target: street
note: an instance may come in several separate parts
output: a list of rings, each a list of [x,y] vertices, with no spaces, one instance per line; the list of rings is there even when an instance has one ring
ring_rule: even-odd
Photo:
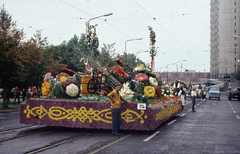
[[[65,154],[76,153],[81,154],[86,153],[111,154],[116,153],[123,154],[132,154],[139,153],[143,154],[150,153],[202,153],[216,154],[223,153],[240,153],[240,103],[236,98],[228,102],[226,94],[222,95],[220,100],[214,99],[208,100],[208,98],[196,101],[196,112],[192,112],[191,107],[190,100],[186,101],[190,104],[184,108],[183,112],[170,119],[153,131],[143,131],[125,130],[120,132],[121,136],[111,136],[111,130],[83,129],[69,128],[42,126],[24,125],[19,123],[19,112],[0,113],[0,153],[3,154],[33,153],[52,154],[58,153]]]

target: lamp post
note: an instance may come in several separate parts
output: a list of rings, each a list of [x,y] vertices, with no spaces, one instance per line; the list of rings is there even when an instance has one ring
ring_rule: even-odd
[[[167,84],[168,82],[168,66],[171,65],[175,65],[175,63],[171,63],[173,64],[167,64]]]
[[[137,65],[137,56],[139,53],[148,52],[150,52],[148,50],[144,51],[141,50],[136,53],[136,58],[135,63],[136,61],[136,67]]]
[[[101,17],[104,17],[109,16],[114,14],[112,13],[108,13],[110,14],[107,14],[95,17],[89,19],[87,23],[87,27],[89,31],[90,28],[90,21]],[[90,48],[89,49],[91,54],[91,59],[92,57],[92,52]]]
[[[177,72],[177,81],[178,79],[178,64],[179,62],[183,62],[187,60],[180,60],[182,61],[178,61],[176,62]]]
[[[130,39],[125,41],[125,48],[126,58],[126,62],[127,60],[127,56],[126,47],[126,43],[130,41],[138,40],[142,40],[144,38],[138,38],[134,39]]]

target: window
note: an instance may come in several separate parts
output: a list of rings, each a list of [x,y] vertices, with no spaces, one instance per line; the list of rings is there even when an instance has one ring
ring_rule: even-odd
[[[236,62],[236,55],[234,58]]]
[[[169,73],[168,76],[171,77],[171,73]]]
[[[165,82],[165,78],[162,78],[162,81]]]
[[[192,77],[195,77],[195,73],[194,74],[193,72]]]
[[[199,77],[201,75],[199,72]]]
[[[235,18],[236,20],[236,16],[235,14]]]
[[[235,11],[236,13],[236,8]]]
[[[236,23],[235,21],[235,25],[236,27]]]
[[[200,82],[200,78],[199,77],[198,82]]]
[[[205,72],[204,77],[207,77],[207,74]]]
[[[169,79],[169,83],[171,80],[172,79]]]
[[[236,1],[235,4],[236,6]]]
[[[189,74],[186,75],[189,76]]]
[[[195,79],[193,79],[193,82],[195,82]]]
[[[236,33],[236,29],[235,28],[234,33]]]
[[[189,82],[189,78],[188,79],[187,77],[186,82]]]
[[[164,77],[164,74],[163,75]]]
[[[183,73],[182,74],[181,72],[180,77],[183,77]]]
[[[235,67],[236,69],[236,65],[235,63]]]

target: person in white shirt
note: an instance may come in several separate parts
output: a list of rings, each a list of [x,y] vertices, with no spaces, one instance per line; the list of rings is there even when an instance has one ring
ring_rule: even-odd
[[[177,79],[173,84],[173,89],[175,90],[173,90],[176,96],[177,95],[178,95],[181,85]]]
[[[185,93],[182,87],[180,87],[180,92],[179,90],[178,96],[181,96],[182,104],[182,109],[184,109],[185,103]]]
[[[195,104],[196,100],[195,99],[197,95],[195,91],[196,89],[197,88],[193,87],[191,92],[192,100],[192,112],[196,112],[195,109]]]

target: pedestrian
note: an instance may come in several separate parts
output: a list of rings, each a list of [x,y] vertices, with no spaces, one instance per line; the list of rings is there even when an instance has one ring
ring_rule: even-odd
[[[185,103],[185,90],[184,92],[183,87],[180,87],[180,92],[179,90],[178,96],[180,96],[182,101],[182,109],[184,109]]]
[[[41,94],[41,90],[39,86],[37,92],[37,97],[40,98]]]
[[[26,95],[26,91],[23,87],[22,94],[22,100],[25,101]]]
[[[10,92],[8,88],[7,87],[6,96],[6,108],[8,108],[8,106],[10,103]]]
[[[33,95],[32,94],[33,98],[35,98],[37,97],[37,89],[35,85],[32,89]]]
[[[175,95],[177,96],[179,92],[181,85],[177,79],[173,84],[173,90]]]
[[[16,99],[18,99],[18,104],[19,106],[20,102],[19,98],[21,91],[18,87],[17,85],[14,92],[15,96],[14,101],[14,106],[15,104]]]
[[[120,100],[124,101],[125,102],[130,102],[130,100],[128,101],[123,98],[120,94],[119,91],[121,90],[122,86],[122,84],[118,83],[120,84],[117,84],[114,90],[107,95],[107,96],[111,101],[111,105],[112,121],[112,135],[114,135],[119,136],[118,132],[121,124],[121,113],[120,108],[121,110],[121,105]]]
[[[195,109],[196,95],[197,97],[196,91],[195,93],[196,88],[194,87],[193,87],[191,92],[192,100],[192,112],[196,112]]]

